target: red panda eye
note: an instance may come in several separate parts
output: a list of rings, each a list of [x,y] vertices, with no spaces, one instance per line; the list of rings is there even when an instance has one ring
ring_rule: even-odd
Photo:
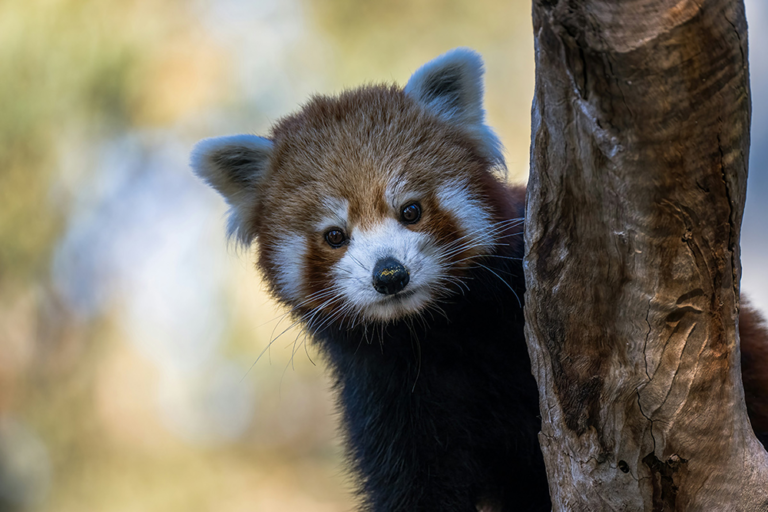
[[[345,234],[340,229],[336,228],[332,228],[326,232],[324,236],[325,240],[330,246],[334,248],[338,248],[342,246],[345,242],[347,238]]]
[[[413,224],[419,221],[421,216],[421,208],[419,203],[415,202],[408,205],[404,207],[401,211],[401,222],[408,224]]]

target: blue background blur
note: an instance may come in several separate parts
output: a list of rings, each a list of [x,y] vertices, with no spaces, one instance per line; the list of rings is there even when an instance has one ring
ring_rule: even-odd
[[[487,111],[506,148],[511,180],[524,181],[527,174],[531,99],[533,88],[533,43],[528,0],[399,0],[383,2],[284,0],[29,0],[0,2],[0,511],[339,511],[352,509],[347,476],[343,473],[327,379],[298,334],[267,297],[253,267],[253,256],[227,249],[224,238],[225,204],[189,172],[188,151],[202,137],[242,132],[261,133],[316,92],[331,93],[366,82],[404,82],[419,65],[454,46],[471,46],[483,54],[487,69]],[[760,308],[768,312],[768,201],[768,94],[768,36],[768,6],[761,0],[747,0],[754,116],[748,199],[743,229],[743,288]],[[256,363],[258,356],[276,336],[274,346]]]

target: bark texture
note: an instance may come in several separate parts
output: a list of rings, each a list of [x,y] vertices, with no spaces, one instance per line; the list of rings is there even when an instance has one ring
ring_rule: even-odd
[[[543,424],[541,438],[555,511],[768,511],[768,455],[752,433],[744,405],[736,331],[739,306],[739,238],[746,184],[750,113],[746,24],[742,0],[534,0],[533,14],[537,64],[526,232],[526,333],[540,393]]]

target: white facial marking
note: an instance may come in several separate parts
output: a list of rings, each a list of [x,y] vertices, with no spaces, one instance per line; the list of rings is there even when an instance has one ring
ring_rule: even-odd
[[[497,237],[493,235],[493,224],[490,214],[481,202],[471,196],[467,187],[461,184],[451,184],[443,187],[438,191],[437,198],[442,208],[452,214],[462,230],[462,235],[467,242],[481,251],[486,251],[492,248]]]
[[[409,190],[408,187],[407,182],[403,180],[392,180],[385,190],[385,199],[388,205],[389,205],[396,210],[411,202],[419,200],[419,198],[423,196],[423,193],[413,190]]]
[[[322,213],[320,219],[316,222],[315,226],[318,232],[323,232],[330,228],[335,227],[346,229],[347,225],[347,221],[349,204],[347,200],[338,198],[328,198],[323,201],[322,208]]]
[[[394,208],[398,207],[406,184],[404,180],[391,180],[387,187],[385,191],[385,199],[387,203]]]
[[[346,302],[365,318],[381,320],[390,320],[417,312],[429,303],[435,295],[435,287],[440,285],[444,277],[440,260],[432,239],[429,235],[409,230],[394,219],[386,219],[382,222],[369,230],[353,232],[345,254],[333,268],[334,279]],[[409,272],[409,282],[403,291],[393,295],[384,295],[375,290],[372,283],[374,266],[381,258],[392,257],[401,263]]]
[[[276,278],[279,289],[283,296],[290,301],[299,301],[303,299],[302,291],[302,279],[304,264],[304,260],[307,250],[306,242],[304,238],[295,233],[288,233],[277,241],[275,245],[274,260],[274,266],[276,270]]]

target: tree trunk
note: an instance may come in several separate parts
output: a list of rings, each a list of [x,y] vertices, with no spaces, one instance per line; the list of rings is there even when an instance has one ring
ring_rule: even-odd
[[[536,85],[532,116],[531,174],[528,187],[526,238],[526,335],[541,396],[542,427],[541,440],[555,510],[572,511],[768,511],[768,455],[752,433],[744,403],[736,328],[739,306],[739,240],[746,185],[750,114],[745,13],[741,0],[534,0],[533,14],[536,49]]]

